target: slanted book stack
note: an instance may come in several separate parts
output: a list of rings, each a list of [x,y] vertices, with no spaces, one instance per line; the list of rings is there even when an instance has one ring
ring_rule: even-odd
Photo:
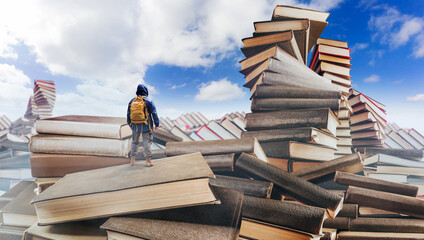
[[[371,147],[373,146],[378,147],[382,147],[384,144],[386,124],[386,114],[385,105],[355,90],[351,89],[351,94],[349,98],[349,103],[351,106],[353,111],[353,115],[350,119],[351,125],[351,131],[352,143],[355,148],[362,152],[365,147]]]
[[[34,83],[34,100],[37,106],[37,109],[38,115],[40,119],[47,118],[52,116],[52,112],[55,102],[56,98],[55,91],[55,86],[54,81],[40,80],[35,80]]]
[[[290,169],[288,161],[295,161],[303,163],[307,161],[316,161],[310,164],[334,159],[337,146],[336,130],[340,123],[334,112],[341,110],[342,95],[329,79],[320,76],[306,66],[306,56],[325,27],[328,13],[285,6],[276,6],[271,21],[254,23],[255,31],[252,37],[243,39],[244,45],[242,51],[246,57],[241,63],[241,73],[245,75],[246,82],[243,87],[249,88],[252,94],[251,112],[246,115],[246,132],[242,132],[242,138],[256,137],[272,163],[286,170]]]
[[[37,119],[38,115],[38,109],[34,99],[34,96],[30,96],[28,103],[26,113],[25,111],[24,117],[30,120],[35,121]]]

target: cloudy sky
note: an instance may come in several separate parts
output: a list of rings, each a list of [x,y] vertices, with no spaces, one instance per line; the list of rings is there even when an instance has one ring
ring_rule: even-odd
[[[293,0],[270,1],[262,0],[167,0],[125,0],[83,0],[61,1],[14,0],[0,2],[0,114],[5,114],[13,120],[24,115],[32,89],[34,79],[54,80],[57,88],[57,100],[53,115],[78,114],[125,116],[127,103],[133,96],[138,83],[147,84],[160,116],[176,117],[185,112],[200,111],[210,118],[220,117],[227,112],[249,110],[250,105],[248,89],[242,88],[243,80],[238,62],[243,58],[240,48],[242,38],[252,36],[254,21],[269,20],[276,4],[294,5],[330,12],[329,23],[322,37],[348,41],[352,58],[353,87],[386,104],[388,112],[388,119],[405,128],[415,128],[424,133],[424,19],[423,15],[424,1],[340,0],[313,0],[309,1]]]

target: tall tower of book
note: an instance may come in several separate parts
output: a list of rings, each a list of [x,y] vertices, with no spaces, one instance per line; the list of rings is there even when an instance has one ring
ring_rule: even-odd
[[[55,85],[54,81],[42,80],[35,80],[34,85],[33,92],[34,90],[34,95],[30,97],[27,107],[27,110],[25,114],[25,117],[30,120],[41,119],[47,118],[52,116],[52,112],[55,102],[56,98],[55,91]]]

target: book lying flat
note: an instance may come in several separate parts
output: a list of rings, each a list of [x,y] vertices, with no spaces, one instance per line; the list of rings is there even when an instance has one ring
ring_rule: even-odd
[[[107,231],[108,239],[125,239],[129,240],[144,239],[156,240],[169,239],[181,240],[184,239],[198,239],[237,240],[239,234],[241,214],[243,199],[243,193],[229,188],[213,186],[212,189],[220,200],[221,204],[198,206],[168,210],[145,213],[126,217],[112,217],[100,227]]]
[[[4,224],[12,226],[24,227],[28,227],[32,225],[37,222],[36,213],[34,207],[30,203],[32,199],[36,196],[34,190],[36,188],[36,184],[32,181],[27,187],[5,206],[1,210]]]
[[[260,143],[266,142],[283,141],[287,141],[289,140],[301,142],[313,143],[330,147],[336,149],[338,144],[337,138],[333,135],[329,133],[316,128],[308,127],[303,128],[295,128],[264,130],[250,131],[246,131],[242,133],[242,138],[249,138],[256,137]]]
[[[122,165],[87,171],[68,174],[53,185],[35,197],[32,202],[36,208],[39,225],[44,225],[118,215],[163,209],[215,203],[216,199],[209,187],[209,178],[215,176],[200,153],[194,153],[173,157],[153,160],[154,167],[149,168],[137,163],[133,166]]]
[[[233,154],[231,153],[239,154],[243,152],[249,153],[253,154],[263,161],[267,161],[267,158],[262,148],[257,139],[253,138],[246,138],[242,139],[218,140],[205,141],[191,142],[171,142],[167,143],[166,148],[166,156],[173,156],[190,153],[199,152],[203,155],[212,155]]]
[[[391,148],[393,149],[384,148],[367,147],[365,150],[364,154],[368,155],[381,154],[391,155],[394,156],[407,159],[419,161],[424,157],[424,152],[421,150],[417,149],[413,149]]]
[[[84,136],[105,138],[122,139],[131,136],[132,132],[126,121],[126,118],[96,116],[74,115],[67,115],[63,116],[41,119],[36,122],[35,126],[38,133],[55,134],[65,135]]]
[[[130,151],[131,145],[131,139],[112,139],[89,137],[71,136],[48,134],[39,134],[31,137],[29,145],[30,152],[37,153],[65,154],[88,155],[104,156],[127,157]]]
[[[340,108],[340,99],[305,99],[307,98],[302,99],[282,98],[253,98],[251,105],[251,112],[259,112],[280,110],[289,109],[302,109],[325,108],[330,108],[331,110],[338,111]]]
[[[424,234],[422,233],[400,233],[392,232],[388,233],[384,232],[367,232],[347,231],[343,231],[338,234],[337,235],[337,239],[340,240],[360,240],[358,239],[365,240],[378,240],[382,239],[387,240],[420,240],[424,239]]]
[[[334,114],[329,108],[319,108],[317,109],[302,109],[279,111],[268,112],[262,113],[249,113],[245,116],[247,121],[246,129],[249,130],[282,129],[287,128],[312,127],[319,128],[328,132],[336,136],[336,128],[340,123],[338,119]]]
[[[268,181],[254,180],[241,178],[222,175],[216,175],[216,179],[210,179],[210,183],[214,185],[222,186],[232,188],[242,192],[246,195],[254,196],[259,197],[266,198],[270,198],[273,187],[273,183],[267,182]]]
[[[292,141],[277,141],[275,142],[267,142],[261,143],[262,148],[267,156],[276,158],[297,159],[309,160],[324,161],[328,161],[334,159],[334,154],[336,150],[325,146],[307,143],[303,143]]]
[[[50,240],[54,239],[67,240],[107,240],[107,236],[106,231],[99,229],[100,225],[106,220],[93,220],[91,221],[82,221],[67,223],[58,224],[46,226],[40,226],[36,224],[33,225],[25,231],[23,240]]]
[[[129,158],[117,157],[96,156],[84,155],[76,155],[54,154],[49,154],[35,153],[30,156],[31,164],[31,172],[32,176],[37,178],[42,177],[61,177],[66,175],[66,174],[96,169],[106,167],[124,164],[129,164],[130,161]]]
[[[341,99],[341,93],[337,91],[330,91],[318,90],[306,88],[295,87],[275,86],[261,85],[256,88],[256,93],[251,97],[258,98],[294,98],[294,99],[298,98],[303,99],[303,98],[318,99]]]

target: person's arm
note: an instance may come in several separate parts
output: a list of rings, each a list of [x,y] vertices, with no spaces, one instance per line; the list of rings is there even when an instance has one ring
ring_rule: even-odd
[[[159,123],[160,124],[156,109],[156,108],[153,102],[152,101],[148,101],[151,103],[146,107],[148,107],[148,111],[151,115],[153,117],[153,121],[156,128],[159,127]]]
[[[127,114],[127,123],[131,128],[130,110],[131,112],[131,104],[133,100],[131,100],[128,105]]]

